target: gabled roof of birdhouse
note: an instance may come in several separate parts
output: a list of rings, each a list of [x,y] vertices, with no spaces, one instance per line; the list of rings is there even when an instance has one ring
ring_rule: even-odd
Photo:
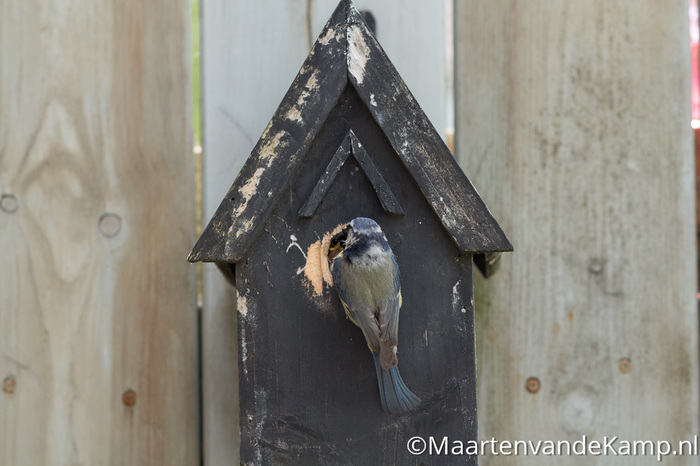
[[[232,186],[190,254],[189,261],[225,262],[234,263],[242,258],[307,152],[313,140],[348,83],[353,86],[424,195],[461,252],[477,254],[512,250],[512,245],[420,107],[351,1],[342,0],[327,23],[298,74]]]

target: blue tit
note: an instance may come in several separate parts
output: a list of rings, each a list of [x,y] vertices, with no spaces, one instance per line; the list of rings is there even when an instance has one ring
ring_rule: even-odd
[[[407,388],[400,375],[397,365],[397,355],[399,312],[402,302],[398,264],[383,232],[378,224],[372,219],[359,217],[353,220],[332,238],[328,253],[331,264],[333,280],[348,318],[361,329],[374,359],[379,386],[382,408],[389,413],[396,414],[408,411],[416,407],[421,400]]]

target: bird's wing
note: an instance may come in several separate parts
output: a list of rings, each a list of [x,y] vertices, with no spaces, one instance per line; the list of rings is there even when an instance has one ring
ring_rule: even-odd
[[[394,269],[393,292],[390,297],[383,301],[378,317],[381,330],[381,340],[391,346],[396,346],[398,342],[398,333],[399,313],[402,302],[400,283],[400,277],[398,265],[395,258],[392,253],[392,264]]]

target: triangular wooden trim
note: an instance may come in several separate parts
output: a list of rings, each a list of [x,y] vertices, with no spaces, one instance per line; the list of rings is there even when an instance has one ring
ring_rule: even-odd
[[[378,196],[381,204],[386,212],[397,215],[404,215],[403,211],[390,188],[358,139],[354,132],[350,130],[336,151],[323,174],[318,181],[307,201],[299,211],[299,217],[312,217],[325,195],[348,158],[352,154],[369,180]]]
[[[323,174],[319,179],[307,201],[302,207],[299,212],[299,216],[307,218],[312,217],[325,195],[348,158],[352,151],[349,132],[336,151]]]
[[[352,149],[353,155],[372,184],[383,208],[386,212],[396,215],[404,215],[404,212],[392,192],[389,186],[381,175],[364,148],[352,130],[349,133],[352,144]]]

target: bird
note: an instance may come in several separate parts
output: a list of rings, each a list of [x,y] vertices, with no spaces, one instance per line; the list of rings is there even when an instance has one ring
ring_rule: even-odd
[[[399,313],[402,303],[399,268],[398,264],[384,233],[378,223],[369,218],[359,217],[349,222],[331,239],[328,251],[334,287],[337,291],[347,317],[362,330],[368,346],[373,355],[378,381],[382,409],[391,414],[400,414],[414,409],[420,404],[421,399],[407,388],[399,372],[397,354]]]

